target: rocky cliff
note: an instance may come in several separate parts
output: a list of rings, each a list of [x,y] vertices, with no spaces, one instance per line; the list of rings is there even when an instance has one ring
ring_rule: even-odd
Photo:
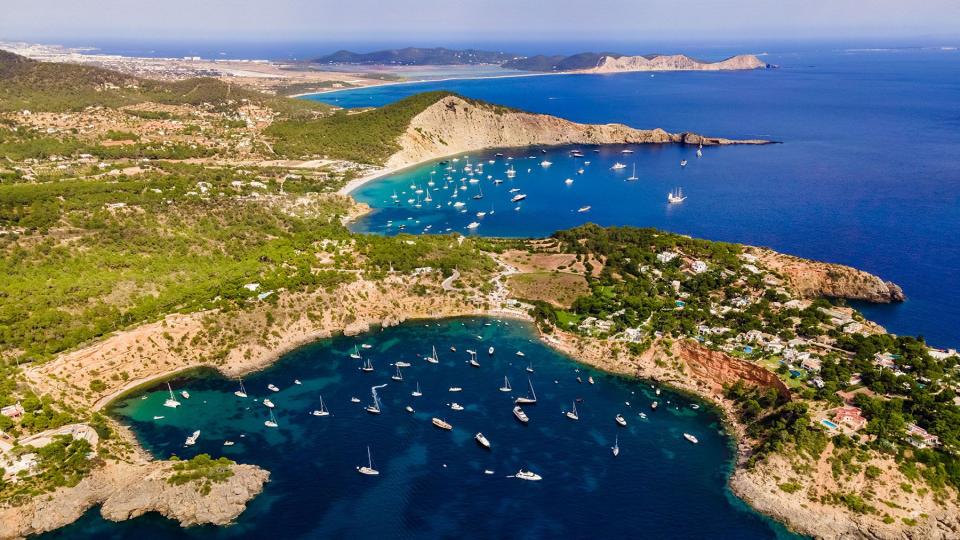
[[[675,344],[674,350],[690,369],[691,374],[700,380],[710,384],[713,393],[720,393],[725,385],[732,384],[738,381],[742,381],[750,385],[774,389],[784,397],[790,397],[790,391],[783,381],[773,372],[757,364],[739,359],[723,352],[711,350],[691,341],[680,341]]]
[[[668,143],[718,145],[741,144],[766,144],[770,141],[756,140],[734,140],[703,136],[693,133],[669,133],[661,129],[641,130],[618,124],[590,125],[577,123],[547,115],[528,113],[467,100],[459,96],[451,95],[439,100],[415,116],[398,140],[401,149],[388,159],[386,166],[392,168],[402,167],[430,159],[488,148],[538,146],[573,144],[661,144]]]
[[[765,249],[754,248],[747,251],[758,257],[761,262],[771,270],[780,274],[797,293],[806,298],[818,298],[823,297],[862,300],[877,303],[903,302],[906,298],[901,288],[892,282],[883,280],[875,275],[844,265],[814,261],[784,254]]]
[[[641,71],[715,71],[763,69],[771,66],[752,55],[737,55],[718,62],[701,62],[682,55],[636,56],[605,56],[600,59],[596,67],[583,71],[595,73],[607,73]]]
[[[48,495],[35,497],[23,506],[0,509],[0,539],[20,538],[53,530],[73,522],[93,506],[100,505],[103,517],[112,521],[120,521],[136,517],[149,512],[157,512],[166,517],[176,520],[183,526],[206,524],[224,525],[230,523],[243,512],[248,501],[261,492],[269,476],[267,471],[251,465],[233,465],[234,475],[224,482],[212,484],[209,494],[202,495],[194,482],[173,486],[166,481],[171,476],[171,463],[166,460],[135,464],[111,462],[93,472],[73,488],[62,488]]]

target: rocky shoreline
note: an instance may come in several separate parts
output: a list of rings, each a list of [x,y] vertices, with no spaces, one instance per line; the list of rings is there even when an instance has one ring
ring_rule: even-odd
[[[130,463],[111,461],[98,468],[72,488],[62,488],[50,494],[35,497],[26,505],[0,509],[0,539],[14,539],[51,531],[74,522],[92,507],[100,505],[101,516],[110,521],[125,521],[153,511],[177,521],[184,527],[203,524],[224,525],[231,523],[245,510],[247,502],[260,493],[269,478],[269,472],[253,465],[232,465],[233,475],[223,482],[210,484],[210,493],[200,494],[194,481],[176,486],[167,482],[171,473],[172,461],[157,461]]]

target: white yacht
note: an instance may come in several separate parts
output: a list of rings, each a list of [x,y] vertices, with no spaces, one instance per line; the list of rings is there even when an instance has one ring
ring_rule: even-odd
[[[622,163],[618,162],[617,162],[610,168],[613,170],[618,170],[625,169],[626,165]]]
[[[296,385],[302,385],[302,382],[298,379],[294,379],[293,383]]]
[[[619,455],[619,450],[620,452],[618,441],[618,434],[615,438],[615,445],[611,448],[612,452],[615,457]]]
[[[461,392],[463,388],[459,387],[451,387],[447,390],[450,392]]]
[[[193,446],[196,442],[199,437],[201,432],[198,430],[193,432],[190,436],[186,438],[185,442],[185,446]]]
[[[687,160],[683,159],[685,160],[681,160],[680,165],[681,167],[685,167],[687,164]]]
[[[367,448],[368,452],[368,466],[358,466],[357,469],[358,472],[365,475],[379,475],[379,471],[373,467],[372,460],[372,456],[369,445]]]
[[[547,160],[543,160],[540,164],[543,167],[548,167],[552,165],[552,162],[551,162]]]
[[[687,197],[683,193],[682,188],[677,188],[677,191],[671,191],[668,195],[667,199],[669,204],[677,204],[683,202]]]
[[[408,362],[404,361],[397,361],[394,365],[397,367],[402,368],[406,368],[411,366],[412,365]]]
[[[575,421],[579,420],[579,418],[576,406],[576,402],[574,400],[572,410],[565,413],[566,417],[570,419]]]
[[[696,444],[699,442],[697,438],[693,435],[687,433],[683,433],[683,437],[690,442],[694,444]]]
[[[190,395],[188,391],[186,390],[182,390],[180,393],[183,398],[186,399],[190,399]]]
[[[470,230],[472,230],[477,228],[481,225],[479,223],[474,221],[474,222],[469,223],[466,228]]]
[[[526,424],[529,422],[529,418],[518,404],[513,409],[513,414],[521,423]]]
[[[588,212],[591,208],[591,206],[587,205],[588,206],[583,206],[578,209],[577,212],[579,213],[583,213]]]
[[[235,444],[234,442],[229,440],[225,440],[223,444],[223,446],[234,446]]]
[[[405,410],[409,413],[414,413],[414,409],[409,405],[408,404],[405,408]]]
[[[169,408],[176,408],[180,406],[180,402],[175,399],[174,394],[171,387],[169,383],[167,383],[169,393],[169,397],[165,401],[163,405]]]
[[[575,181],[571,178],[568,178],[564,180],[565,185],[572,185],[574,182]]]
[[[618,425],[626,427],[627,423],[625,419],[620,413],[615,416],[615,420]]]
[[[529,481],[539,481],[543,478],[539,475],[530,471],[519,470],[515,475],[515,479],[516,478]]]
[[[517,193],[516,195],[511,198],[511,202],[518,202],[523,200],[527,198],[527,194]]]
[[[266,407],[270,408],[274,408],[275,406],[273,402],[269,399],[268,398],[264,398],[262,402]]]
[[[507,376],[505,376],[504,379],[504,384],[498,389],[502,392],[508,392],[512,391],[512,388],[510,384],[509,380]]]
[[[482,433],[483,432],[478,432],[475,436],[475,440],[482,446],[487,449],[491,449],[491,445],[489,441]]]
[[[444,420],[434,417],[432,419],[432,424],[436,427],[440,429],[447,430],[452,430],[452,425]]]
[[[588,383],[592,385],[593,384],[595,384],[595,382],[592,376],[588,376]]]
[[[488,355],[493,355],[495,352],[495,348],[492,346],[491,345],[488,349]]]
[[[279,388],[273,384],[271,383],[272,384],[268,384],[268,389],[272,391],[273,392],[279,392]]]
[[[456,411],[460,411],[464,410],[464,407],[458,403],[454,402],[450,404],[451,411],[452,410]]]

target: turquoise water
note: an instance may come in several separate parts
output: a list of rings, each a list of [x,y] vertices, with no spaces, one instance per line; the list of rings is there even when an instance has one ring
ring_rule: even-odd
[[[768,246],[788,253],[856,266],[901,284],[910,300],[897,306],[861,306],[870,317],[898,333],[924,336],[933,344],[946,348],[960,343],[960,51],[896,51],[864,53],[803,51],[763,57],[782,68],[756,72],[547,76],[510,79],[452,81],[395,86],[329,94],[317,97],[343,106],[380,105],[419,91],[445,89],[488,101],[591,123],[620,122],[643,128],[659,127],[736,138],[764,138],[783,142],[771,146],[705,148],[703,159],[695,159],[694,149],[674,146],[638,147],[633,155],[619,155],[614,147],[576,161],[563,149],[509,151],[517,158],[533,153],[538,159],[518,163],[516,183],[529,196],[518,213],[512,210],[503,188],[483,178],[484,199],[477,204],[467,196],[468,214],[454,214],[441,196],[442,206],[394,207],[389,197],[395,187],[408,190],[410,179],[424,185],[433,166],[429,164],[357,190],[355,196],[376,208],[356,229],[387,233],[386,221],[413,219],[406,232],[458,230],[478,220],[477,235],[540,236],[587,221],[608,225],[652,226],[705,238]],[[680,186],[689,198],[674,208],[665,203],[668,190]],[[582,177],[574,174],[582,160],[593,160]],[[630,168],[616,173],[608,169],[618,159]],[[545,171],[535,164],[544,157],[555,164]],[[475,213],[492,209],[496,214],[477,220]],[[627,183],[634,162],[640,179]],[[587,204],[592,207],[586,214],[575,211]],[[492,152],[471,156],[485,161]],[[501,179],[503,164],[492,166]],[[681,159],[690,160],[685,170],[678,167]]]
[[[270,469],[271,481],[234,526],[222,529],[205,527],[183,530],[155,515],[120,524],[105,523],[93,509],[78,523],[52,534],[48,538],[442,538],[583,538],[616,537],[744,539],[795,538],[778,525],[746,508],[725,486],[733,454],[716,413],[704,406],[695,411],[692,400],[665,390],[658,397],[650,385],[605,374],[578,365],[540,344],[528,323],[480,318],[408,323],[369,335],[320,341],[291,353],[271,368],[244,380],[249,399],[233,396],[238,383],[210,375],[173,381],[174,390],[188,389],[191,395],[178,410],[164,408],[165,385],[119,402],[112,412],[129,424],[147,449],[158,457],[189,457],[204,451]],[[531,423],[522,426],[511,414],[513,398],[526,394],[529,375],[539,402],[526,408]],[[373,361],[375,373],[362,373],[349,353],[362,342],[373,346],[362,353]],[[370,386],[381,384],[382,415],[373,416],[361,408],[371,401]],[[365,464],[367,444],[371,447],[379,477],[360,476],[354,467]],[[267,410],[259,401],[266,396],[274,402],[279,429],[266,428]],[[523,467],[541,474],[543,481],[529,482],[507,477]],[[402,383],[390,379],[398,360],[409,361]],[[431,426],[433,416],[445,418],[455,427],[450,433]],[[481,430],[492,443],[492,450],[481,449],[472,436]],[[321,396],[333,416],[311,417]],[[182,442],[194,430],[202,431],[196,446],[187,449]],[[579,422],[562,415],[578,397]],[[436,345],[441,362],[433,365],[422,359]],[[467,349],[478,350],[480,369],[469,366]],[[504,375],[510,378],[514,391],[501,393]],[[685,431],[699,437],[696,446],[683,439]],[[610,449],[618,436],[621,454],[614,458]],[[613,419],[620,412],[629,424],[619,428]],[[446,405],[456,400],[466,408],[455,412]],[[418,381],[424,396],[410,396]],[[655,413],[648,405],[656,399],[662,404]],[[462,386],[462,393],[447,392],[450,386]],[[226,438],[238,443],[233,447],[221,446]],[[266,389],[272,382],[280,392]],[[416,414],[403,410],[409,403]]]

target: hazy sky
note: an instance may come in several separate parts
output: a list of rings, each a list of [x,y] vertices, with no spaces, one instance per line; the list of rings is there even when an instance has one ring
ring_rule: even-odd
[[[257,40],[368,41],[375,39],[408,41],[413,44],[465,41],[608,40],[663,41],[697,39],[852,39],[868,37],[955,37],[960,35],[960,0],[468,0],[0,0],[0,39],[24,39],[51,42],[88,39]]]

